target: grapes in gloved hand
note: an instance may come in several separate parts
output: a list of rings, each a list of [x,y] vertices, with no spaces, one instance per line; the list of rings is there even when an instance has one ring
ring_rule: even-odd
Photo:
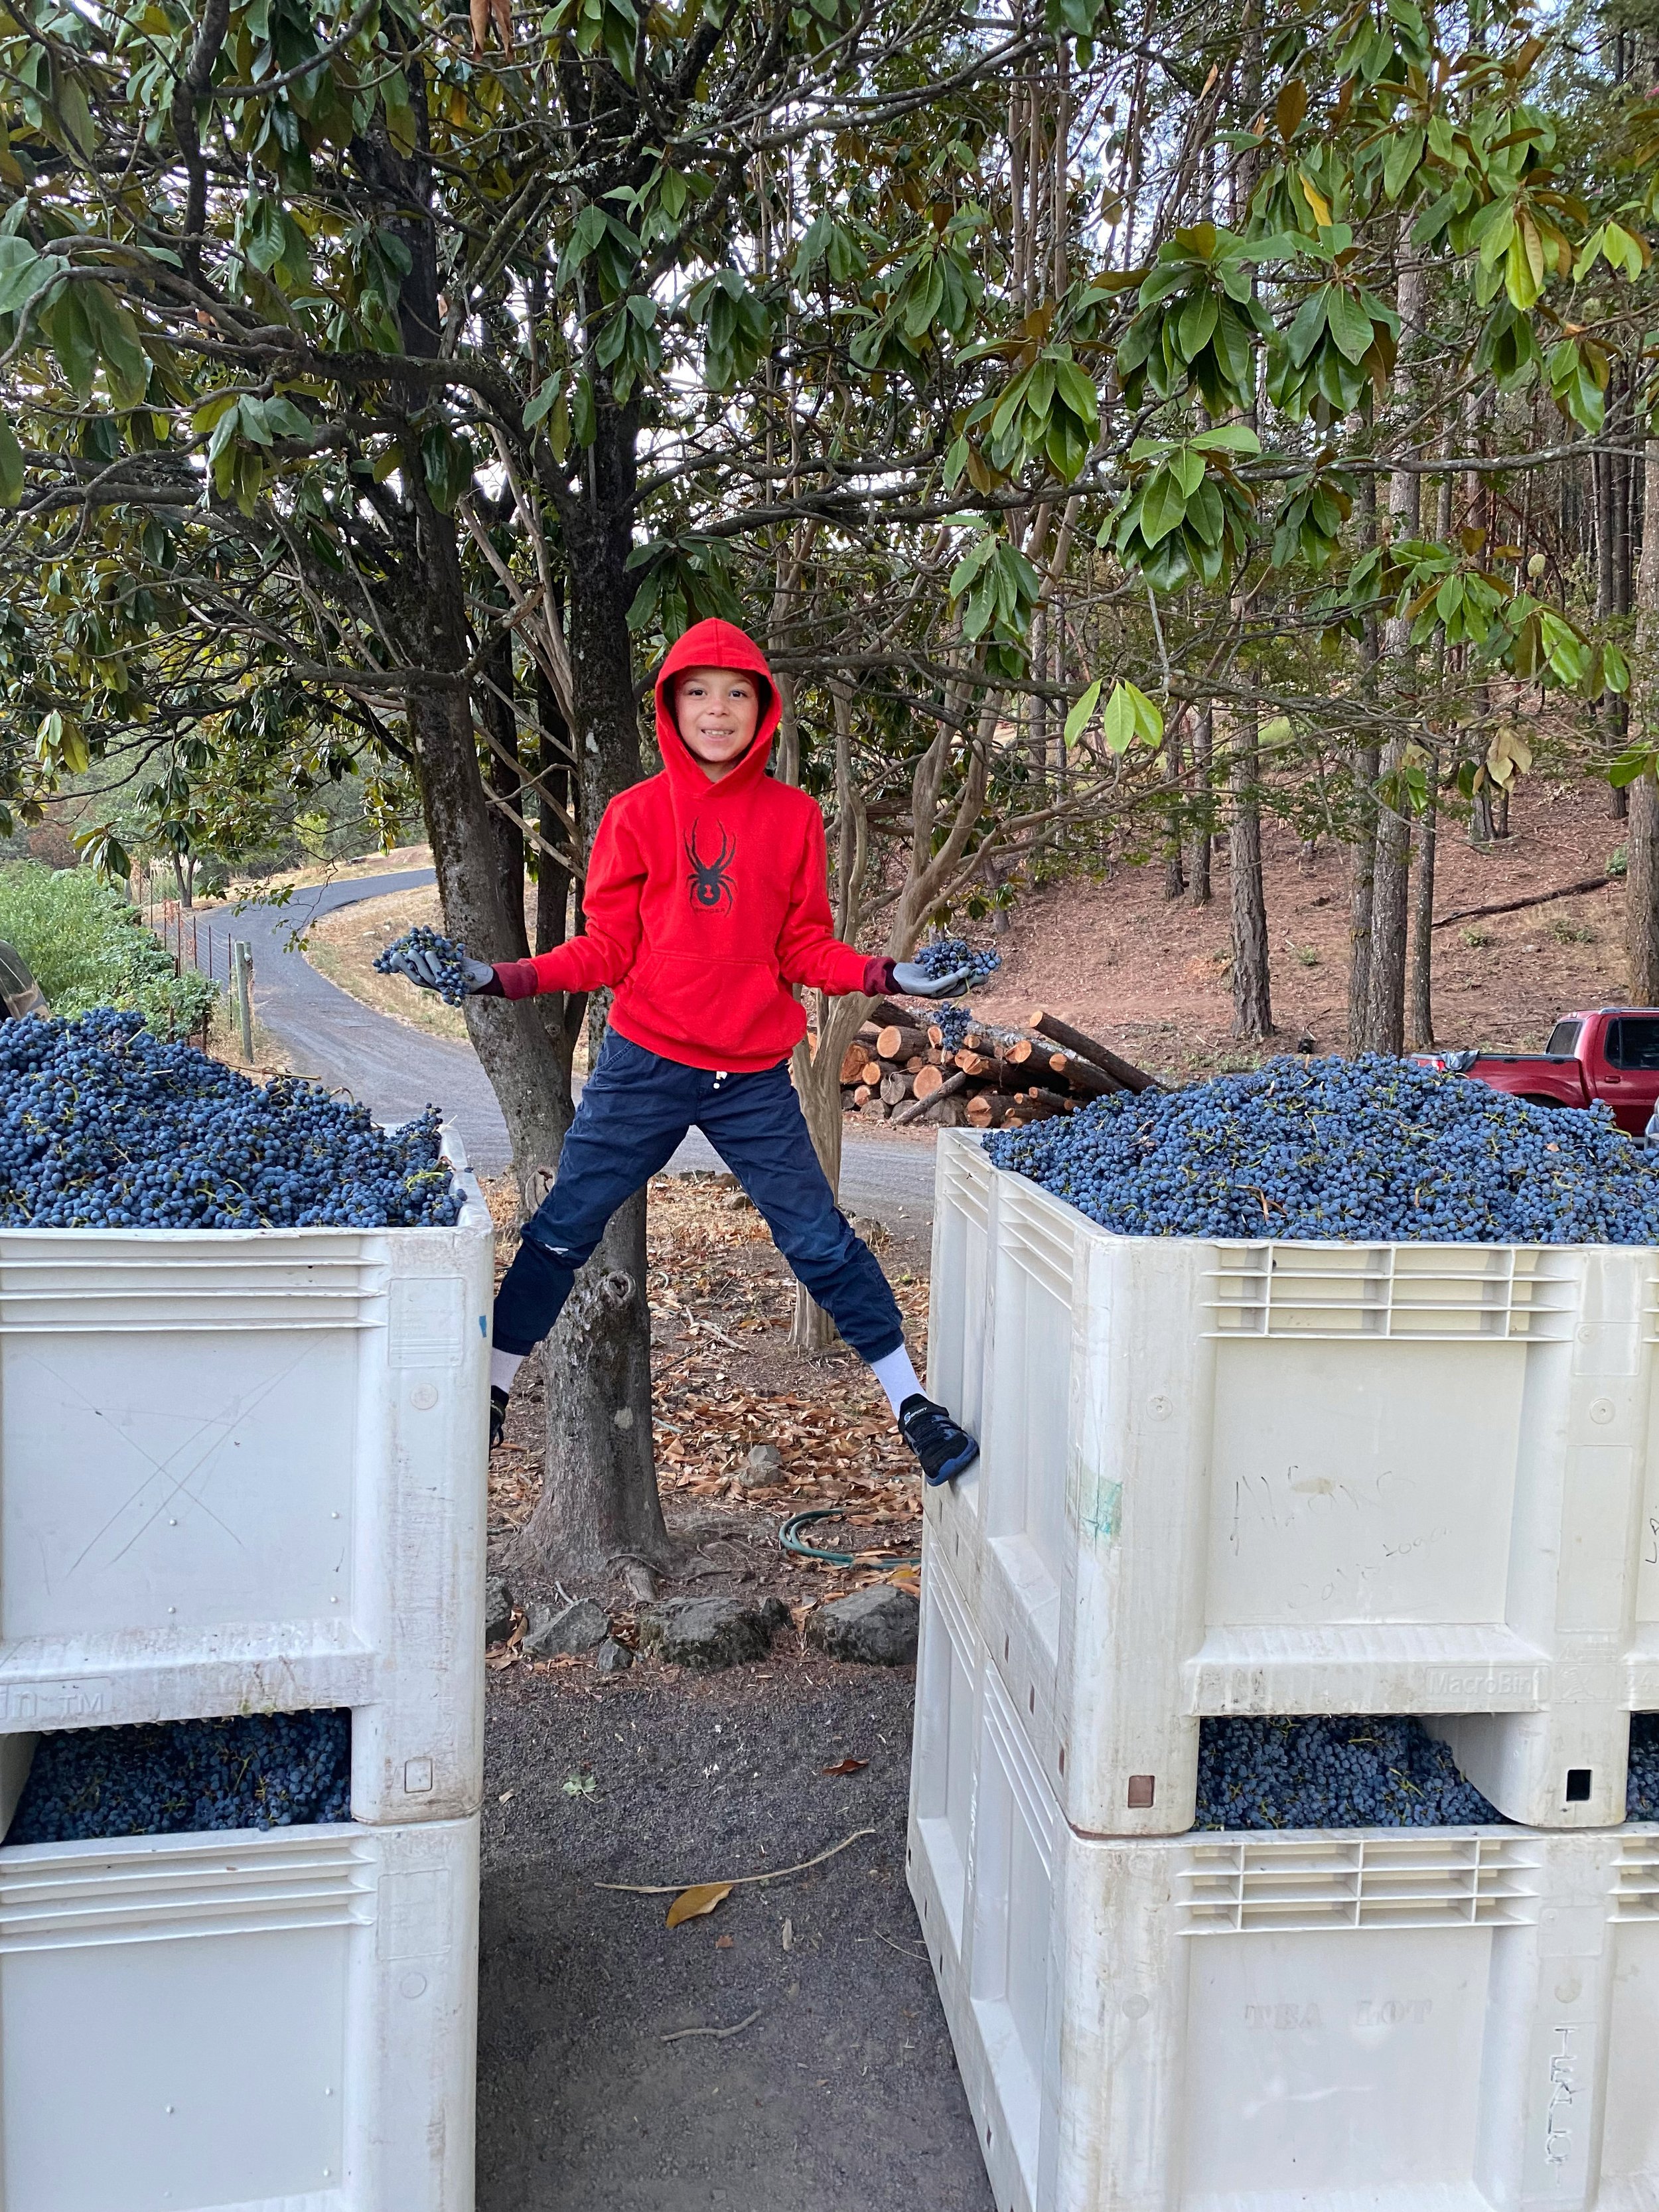
[[[927,999],[948,999],[984,981],[1000,966],[1000,954],[994,951],[976,952],[962,939],[945,938],[933,940],[921,949],[914,963],[900,963],[895,966],[893,988],[902,995]]]
[[[418,925],[384,950],[374,962],[378,972],[400,974],[420,988],[437,991],[447,1004],[459,1005],[465,996],[490,991],[497,986],[494,966],[469,957],[464,946],[427,927]]]

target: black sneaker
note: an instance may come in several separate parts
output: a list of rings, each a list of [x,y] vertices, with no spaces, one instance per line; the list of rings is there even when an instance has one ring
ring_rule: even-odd
[[[903,1401],[898,1417],[902,1436],[921,1462],[928,1484],[934,1486],[952,1480],[978,1457],[979,1445],[942,1407],[918,1392]]]
[[[509,1393],[497,1386],[491,1386],[489,1425],[489,1446],[492,1451],[502,1442]]]

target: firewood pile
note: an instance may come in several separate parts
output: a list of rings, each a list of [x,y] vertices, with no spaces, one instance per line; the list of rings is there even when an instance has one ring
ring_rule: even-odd
[[[1106,1094],[1161,1089],[1152,1077],[1057,1017],[1037,1007],[1023,1030],[979,1024],[942,1025],[936,1009],[880,1002],[845,1054],[840,1071],[843,1110],[861,1119],[902,1124],[922,1121],[941,1127],[1012,1127],[1066,1112]]]

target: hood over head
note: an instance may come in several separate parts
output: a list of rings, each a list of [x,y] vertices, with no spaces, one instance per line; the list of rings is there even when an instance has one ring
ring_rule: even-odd
[[[781,717],[781,701],[765,657],[758,646],[738,627],[718,617],[693,623],[671,647],[658,674],[655,685],[657,741],[665,769],[673,782],[692,781],[695,789],[736,790],[764,775],[771,746]],[[757,678],[761,712],[755,738],[748,750],[717,783],[711,785],[703,767],[681,738],[672,712],[672,680],[680,671],[696,666],[742,671]]]

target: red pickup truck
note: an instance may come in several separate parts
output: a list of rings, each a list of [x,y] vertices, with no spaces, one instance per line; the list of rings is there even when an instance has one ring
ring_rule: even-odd
[[[1584,1108],[1597,1099],[1606,1102],[1621,1127],[1640,1138],[1659,1100],[1659,1010],[1611,1007],[1569,1014],[1556,1022],[1542,1054],[1528,1055],[1469,1051],[1411,1054],[1415,1064],[1463,1074],[1540,1105]]]

